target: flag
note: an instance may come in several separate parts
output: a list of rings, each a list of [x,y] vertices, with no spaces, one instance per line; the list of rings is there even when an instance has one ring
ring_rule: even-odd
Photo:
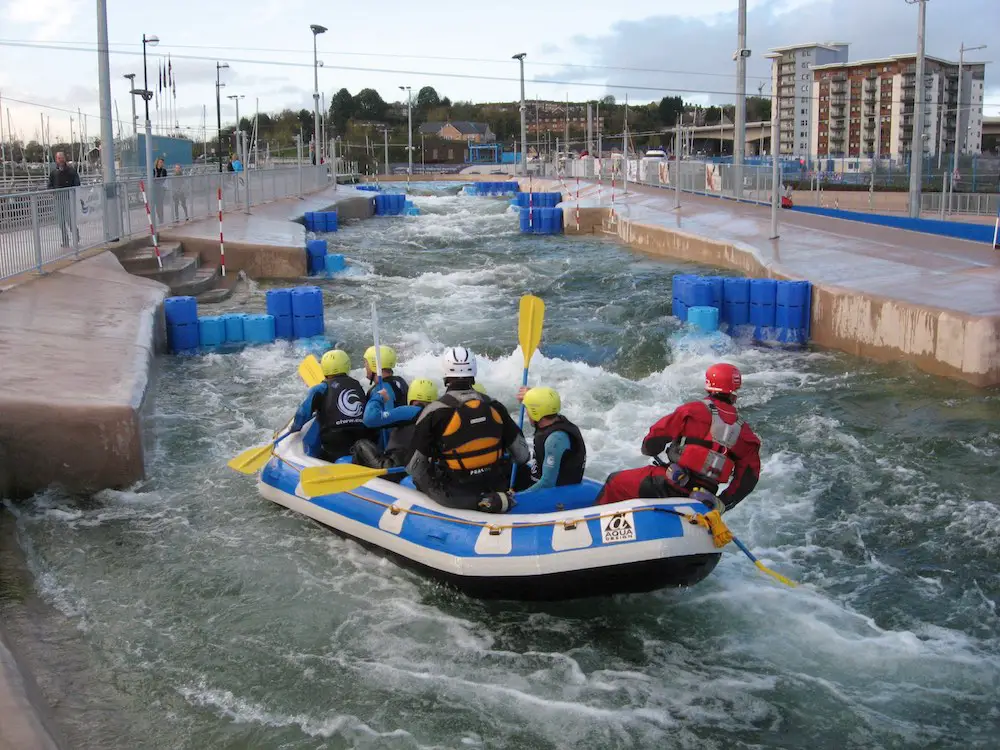
[[[162,64],[158,64],[158,92],[162,92],[163,84],[163,77]]]
[[[168,54],[168,64],[167,68],[168,72],[168,76],[167,80],[168,82],[168,86],[172,85],[173,78],[172,75],[172,63]]]

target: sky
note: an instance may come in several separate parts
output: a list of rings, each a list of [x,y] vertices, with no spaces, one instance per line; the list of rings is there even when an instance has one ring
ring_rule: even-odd
[[[570,6],[513,0],[494,7],[445,0],[423,3],[383,0],[377,6],[297,0],[244,0],[240,3],[211,0],[170,0],[158,3],[107,0],[112,96],[122,127],[128,130],[131,111],[126,72],[142,74],[141,35],[158,35],[161,44],[148,50],[150,81],[155,80],[157,61],[169,54],[177,80],[177,116],[192,137],[200,138],[204,112],[214,128],[216,61],[225,61],[222,96],[242,94],[241,115],[287,108],[313,108],[312,23],[330,28],[318,37],[319,85],[327,100],[338,89],[376,88],[386,101],[406,101],[400,86],[430,86],[453,100],[502,101],[519,97],[518,64],[510,56],[525,51],[526,98],[582,101],[613,94],[617,99],[643,103],[674,94],[704,105],[734,100],[737,0],[661,0],[657,3],[627,0],[612,3],[578,0]],[[68,139],[71,122],[79,133],[78,109],[84,112],[88,137],[99,134],[97,26],[94,0],[0,0],[0,95],[5,133],[8,108],[16,134],[30,140],[39,136],[39,114],[46,116],[52,140]],[[748,94],[769,93],[769,62],[763,57],[772,47],[816,41],[850,42],[852,60],[915,52],[918,8],[902,0],[748,0]],[[957,60],[959,47],[991,43],[987,29],[1000,29],[1000,0],[928,0],[926,53]],[[986,115],[1000,115],[1000,65],[986,67]],[[1000,53],[1000,39],[988,49],[968,54],[970,60],[988,61]],[[235,121],[234,103],[222,98],[223,123]]]

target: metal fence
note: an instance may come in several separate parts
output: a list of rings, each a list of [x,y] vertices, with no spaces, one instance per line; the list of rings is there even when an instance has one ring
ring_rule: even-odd
[[[111,185],[95,184],[72,188],[0,195],[0,280],[34,269],[41,271],[46,264],[69,257],[113,239],[149,234],[149,224],[138,178],[117,181]],[[217,216],[221,187],[223,211],[250,211],[254,205],[311,192],[329,185],[333,178],[326,166],[304,165],[300,167],[174,176],[155,180],[148,193],[149,211],[156,230],[187,221]]]
[[[955,193],[946,196],[941,193],[921,193],[921,207],[924,212],[941,212],[943,208],[945,214],[960,214],[982,216],[997,216],[1000,211],[1000,195],[996,194],[970,193]]]

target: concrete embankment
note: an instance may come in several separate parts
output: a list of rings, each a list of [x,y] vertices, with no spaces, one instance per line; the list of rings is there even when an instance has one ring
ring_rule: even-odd
[[[814,344],[884,361],[905,360],[930,373],[956,378],[981,387],[1000,384],[1000,255],[987,246],[961,240],[782,210],[780,238],[770,239],[770,208],[707,197],[682,195],[681,208],[676,210],[672,191],[631,185],[626,195],[618,185],[613,210],[610,186],[581,182],[578,202],[575,187],[553,180],[534,180],[537,190],[561,190],[566,197],[565,224],[567,233],[612,233],[628,245],[649,253],[736,270],[749,276],[810,280],[813,284],[811,337]],[[579,231],[576,225],[576,204],[580,215]]]
[[[31,696],[35,691],[18,668],[13,656],[5,644],[2,629],[0,629],[0,750],[56,750],[57,745],[40,717]]]
[[[253,207],[251,214],[229,213],[224,215],[223,228],[227,273],[243,271],[253,279],[293,279],[306,276],[306,231],[301,221],[305,212],[337,210],[341,221],[373,216],[372,194],[342,185],[336,188],[330,187],[301,198],[283,199]],[[219,224],[217,219],[186,223],[164,231],[163,239],[181,242],[185,252],[198,252],[204,262],[218,263],[220,255]]]

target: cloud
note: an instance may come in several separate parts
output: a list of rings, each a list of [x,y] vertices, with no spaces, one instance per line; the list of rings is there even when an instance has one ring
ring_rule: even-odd
[[[47,41],[63,38],[65,31],[73,27],[83,4],[81,0],[9,0],[4,18],[13,24],[30,27],[30,39],[34,41]]]
[[[589,57],[593,65],[664,70],[673,72],[646,72],[634,70],[603,70],[569,67],[538,77],[660,89],[656,92],[633,88],[630,95],[638,101],[649,101],[674,91],[689,99],[716,102],[731,101],[735,95],[736,13],[729,13],[700,18],[663,15],[615,23],[607,33],[575,37],[570,40],[576,59]],[[881,0],[808,0],[791,5],[787,0],[765,0],[749,10],[747,43],[753,54],[748,63],[747,93],[755,94],[762,81],[768,91],[770,63],[764,56],[773,47],[816,41],[849,42],[851,59],[862,59],[914,52],[916,47],[917,8],[906,3]],[[1000,29],[1000,2],[996,0],[949,0],[927,4],[927,54],[956,60],[962,39],[969,45],[991,41],[983,30],[979,39],[969,31],[969,20],[975,18],[975,29]],[[1000,107],[1000,72],[992,76],[987,67],[988,100]],[[609,90],[621,100],[626,88]]]

